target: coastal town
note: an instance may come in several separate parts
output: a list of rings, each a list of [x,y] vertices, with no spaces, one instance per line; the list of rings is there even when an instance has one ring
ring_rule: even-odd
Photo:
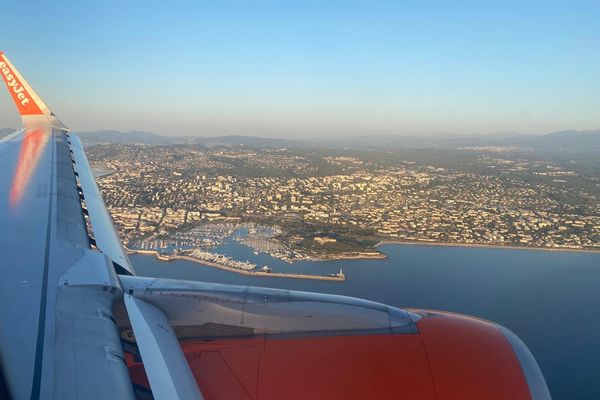
[[[91,162],[100,169],[114,171],[97,179],[122,241],[130,248],[158,250],[174,246],[180,250],[201,249],[208,251],[239,230],[242,225],[251,223],[249,233],[237,240],[255,249],[285,260],[384,257],[377,250],[377,243],[389,241],[449,245],[496,246],[592,251],[600,249],[599,179],[555,162],[507,156],[501,152],[475,151],[464,165],[444,165],[436,158],[417,160],[386,155],[376,157],[370,153],[341,154],[337,151],[302,152],[286,149],[205,148],[201,146],[156,146],[107,144],[92,146],[87,150]]]

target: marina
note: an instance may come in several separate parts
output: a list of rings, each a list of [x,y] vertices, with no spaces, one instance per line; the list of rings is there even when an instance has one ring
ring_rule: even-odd
[[[343,282],[346,278],[342,269],[335,273],[319,273],[285,272],[278,270],[277,266],[273,267],[273,263],[277,264],[282,262],[291,263],[291,257],[299,260],[299,255],[295,254],[271,239],[278,232],[277,228],[251,225],[226,223],[222,224],[199,225],[184,232],[173,232],[167,238],[150,237],[128,246],[127,251],[131,254],[137,253],[153,255],[158,259],[162,261],[185,260],[208,266],[246,275],[281,278],[322,280]],[[241,250],[243,254],[233,251],[240,256],[227,255],[234,248]],[[255,262],[250,260],[255,258],[262,260]]]
[[[240,262],[223,255],[199,251],[194,251],[189,254],[193,255],[172,254],[165,254],[155,250],[137,250],[127,249],[128,254],[142,254],[155,256],[158,260],[166,262],[180,260],[190,261],[201,265],[220,269],[244,275],[250,275],[260,277],[285,278],[296,279],[306,279],[343,282],[346,278],[342,269],[336,274],[331,273],[326,275],[322,275],[305,273],[293,273],[273,272],[271,268],[267,266],[257,269],[257,265],[250,262]]]

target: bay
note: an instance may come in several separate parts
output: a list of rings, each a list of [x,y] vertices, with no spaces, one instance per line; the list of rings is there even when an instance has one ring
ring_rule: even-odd
[[[233,240],[229,240],[215,250],[239,260],[249,260],[261,266],[266,264],[278,272],[337,273],[342,267],[347,279],[343,282],[246,276],[181,260],[164,262],[147,255],[132,255],[131,259],[138,275],[271,287],[340,294],[364,298],[396,306],[432,309],[468,314],[500,323],[513,331],[525,342],[536,358],[545,376],[554,399],[600,399],[600,253],[589,253],[490,248],[476,248],[389,244],[381,246],[380,250],[388,255],[387,259],[319,261],[300,261],[290,264],[263,254],[255,255],[251,249]]]

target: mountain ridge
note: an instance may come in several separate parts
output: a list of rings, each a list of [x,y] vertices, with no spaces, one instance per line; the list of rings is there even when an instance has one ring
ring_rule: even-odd
[[[459,135],[445,136],[441,135],[417,136],[391,135],[360,136],[336,139],[310,139],[304,140],[232,135],[213,137],[183,136],[169,136],[159,135],[151,132],[135,131],[124,132],[113,130],[106,130],[90,132],[82,132],[80,136],[85,145],[105,143],[130,143],[154,145],[185,144],[202,145],[206,147],[231,146],[264,147],[273,147],[302,148],[320,146],[330,147],[391,148],[449,148],[484,147],[494,146],[501,147],[517,147],[521,149],[546,150],[600,150],[600,129],[594,130],[563,130],[539,135],[514,133],[510,132],[487,135]]]
[[[556,151],[600,151],[600,129],[593,130],[564,130],[537,135],[508,132],[485,135],[422,135],[418,136],[390,135],[359,136],[335,139],[325,138],[300,140],[296,139],[266,138],[255,136],[232,135],[212,137],[198,136],[168,136],[145,131],[133,130],[129,131],[105,130],[82,132],[78,134],[85,145],[120,143],[124,144],[169,145],[184,144],[201,145],[209,148],[218,147],[278,148],[342,147],[403,149],[428,148],[453,149],[496,147],[513,148],[523,150]],[[0,128],[0,138],[15,130],[9,128]]]

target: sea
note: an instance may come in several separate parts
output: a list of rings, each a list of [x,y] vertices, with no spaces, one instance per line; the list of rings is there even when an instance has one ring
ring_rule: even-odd
[[[132,255],[131,259],[138,274],[147,276],[272,287],[348,295],[372,300],[396,306],[441,310],[467,314],[497,322],[511,329],[526,343],[538,362],[547,381],[553,399],[561,400],[582,399],[600,399],[600,253],[568,252],[515,249],[435,246],[425,245],[387,244],[379,247],[387,255],[387,259],[318,261],[298,261],[290,264],[265,254],[255,254],[252,249],[234,240],[226,240],[224,244],[213,250],[239,260],[255,262],[259,267],[267,265],[277,272],[299,272],[321,274],[338,273],[341,267],[347,278],[344,282],[246,276],[186,261],[160,261],[149,255]]]

